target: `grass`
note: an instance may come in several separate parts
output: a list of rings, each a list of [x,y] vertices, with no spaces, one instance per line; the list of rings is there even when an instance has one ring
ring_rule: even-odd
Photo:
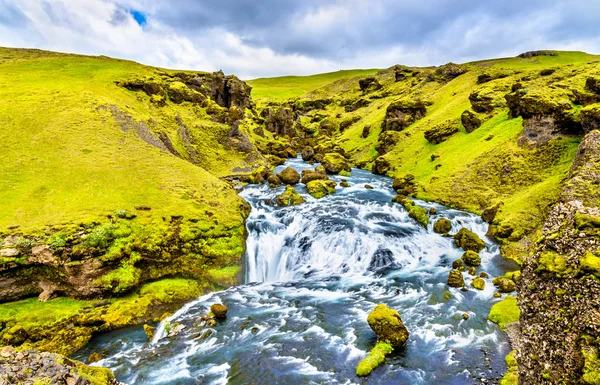
[[[151,207],[152,211],[138,214],[140,220],[149,222],[153,219],[181,215],[208,219],[204,213],[211,212],[219,222],[225,224],[240,220],[239,209],[230,203],[242,200],[217,177],[231,173],[232,168],[245,165],[243,157],[219,143],[222,131],[227,129],[207,119],[203,111],[185,104],[179,105],[169,104],[161,109],[152,105],[149,98],[116,85],[114,81],[123,81],[133,77],[156,76],[158,70],[131,62],[98,57],[51,54],[0,48],[0,146],[0,234],[17,225],[22,233],[37,233],[74,224],[94,222],[119,209],[134,211],[137,206]],[[176,116],[188,126],[203,155],[199,167],[141,140],[133,125],[139,123],[157,128],[176,138],[180,128]],[[115,107],[134,122],[128,126],[116,120],[110,109]]]
[[[246,81],[253,88],[252,93],[252,98],[260,104],[266,104],[269,102],[282,102],[292,98],[296,98],[308,93],[328,84],[342,79],[360,76],[366,76],[376,73],[378,69],[361,69],[357,70],[346,70],[307,76],[288,76],[269,78],[260,78]]]
[[[517,298],[512,296],[508,296],[501,301],[494,304],[490,310],[488,317],[489,320],[499,325],[501,330],[505,330],[506,325],[518,321],[520,316],[520,310],[517,304]]]

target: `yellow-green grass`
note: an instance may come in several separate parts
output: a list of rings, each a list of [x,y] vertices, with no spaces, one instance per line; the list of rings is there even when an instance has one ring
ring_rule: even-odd
[[[226,225],[239,224],[241,199],[217,177],[231,173],[234,167],[246,165],[242,155],[223,147],[218,141],[228,127],[211,122],[203,109],[184,103],[180,105],[169,103],[164,107],[155,107],[144,93],[129,91],[114,82],[156,76],[158,70],[132,62],[99,57],[90,57],[0,48],[0,182],[0,233],[12,231],[34,234],[54,228],[67,228],[71,225],[98,221],[117,210],[134,211],[135,206],[148,206],[151,211],[137,213],[141,221],[161,220],[165,217],[181,215]],[[188,126],[201,155],[198,166],[142,141],[132,124],[115,121],[113,110],[120,111],[134,123],[143,123],[167,133],[176,146],[184,146],[176,140],[180,126],[177,117]]]
[[[500,329],[505,330],[506,325],[518,321],[520,316],[520,310],[517,303],[517,298],[512,296],[508,296],[500,301],[494,304],[490,310],[488,317],[489,320],[499,325]]]
[[[537,56],[530,58],[519,58],[519,57],[499,59],[487,60],[471,63],[472,64],[487,66],[493,66],[499,68],[524,69],[540,68],[567,65],[571,65],[584,64],[600,60],[600,55],[589,54],[581,51],[552,51],[558,54],[555,56]]]
[[[252,98],[262,105],[268,102],[282,102],[292,98],[296,98],[330,83],[346,78],[371,75],[377,72],[377,69],[360,69],[356,70],[346,70],[307,76],[287,76],[268,78],[260,78],[247,81],[252,88]]]

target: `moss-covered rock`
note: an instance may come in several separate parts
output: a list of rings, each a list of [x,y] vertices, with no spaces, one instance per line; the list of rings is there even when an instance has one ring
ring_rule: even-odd
[[[381,365],[385,362],[385,357],[393,352],[393,347],[389,343],[380,341],[375,346],[369,353],[365,358],[360,361],[356,369],[357,376],[366,376],[370,374],[374,369]]]
[[[328,153],[323,156],[323,158],[321,162],[323,166],[328,174],[337,174],[343,170],[348,172],[352,171],[350,165],[346,159],[341,155],[337,153]]]
[[[302,149],[301,154],[303,161],[308,162],[312,161],[315,154],[315,152],[313,148],[308,146]]]
[[[583,375],[581,379],[584,384],[600,384],[600,360],[599,351],[596,346],[587,346],[582,349],[581,353],[584,359]]]
[[[514,281],[504,276],[500,276],[495,278],[492,282],[498,289],[500,292],[504,293],[508,293],[512,292],[516,290],[516,285]]]
[[[327,180],[329,179],[323,167],[321,166],[320,166],[313,170],[303,170],[302,173],[302,180],[301,180],[303,184],[307,184],[312,181],[317,180]]]
[[[380,175],[386,175],[386,173],[390,170],[391,166],[390,162],[385,157],[381,156],[377,158],[373,164],[371,171],[373,174]]]
[[[280,179],[277,175],[273,174],[271,174],[270,176],[269,174],[268,181],[269,185],[271,188],[275,188],[281,185],[282,183]]]
[[[375,308],[368,316],[367,321],[372,330],[377,334],[379,341],[390,344],[394,349],[403,347],[409,336],[408,330],[403,323],[399,313],[395,310],[388,307],[384,304],[378,304]]]
[[[426,228],[427,228],[429,221],[428,213],[429,211],[425,208],[416,205],[413,201],[409,199],[404,197],[399,199],[398,201],[408,212],[409,217],[415,220],[421,225]]]
[[[438,144],[449,139],[453,135],[458,132],[459,128],[457,122],[453,120],[447,120],[441,124],[433,127],[425,131],[424,134],[426,140],[433,144]]]
[[[414,174],[408,173],[401,176],[394,178],[392,184],[392,188],[400,195],[409,196],[415,194],[417,187]]]
[[[591,274],[596,277],[600,279],[600,257],[588,251],[584,255],[584,256],[579,259],[580,264],[580,268],[583,272],[587,274]]]
[[[481,264],[481,258],[477,252],[471,250],[467,250],[462,256],[461,258],[467,266],[480,266]]]
[[[148,339],[148,341],[152,341],[153,340],[156,328],[147,324],[143,324],[143,329]]]
[[[403,98],[392,103],[387,107],[384,121],[382,125],[382,131],[386,131],[390,130],[395,131],[400,131],[409,126],[426,115],[426,107],[432,104],[432,103],[428,101],[417,99]]]
[[[513,350],[505,357],[505,361],[507,366],[507,372],[500,381],[500,385],[518,385],[518,381],[519,377],[518,372],[518,365],[515,355],[516,357],[517,350]]]
[[[281,194],[276,197],[276,201],[279,206],[286,206],[297,205],[305,202],[300,194],[296,192],[293,186],[287,185],[285,191]]]
[[[289,185],[293,185],[298,183],[300,180],[300,174],[294,169],[290,167],[287,167],[277,175],[283,184]]]
[[[452,228],[452,224],[450,220],[445,218],[442,218],[437,220],[434,224],[433,228],[434,232],[441,234],[446,234],[450,232]]]
[[[499,325],[502,330],[504,330],[507,324],[519,321],[520,315],[520,310],[517,304],[517,299],[512,296],[507,296],[506,298],[499,302],[493,305],[488,316],[489,320]]]
[[[225,305],[221,304],[215,304],[211,305],[210,310],[214,315],[216,319],[220,319],[221,320],[225,319],[227,315],[228,309]]]
[[[465,110],[461,115],[461,122],[465,128],[468,134],[474,131],[481,126],[482,122],[482,118],[481,118],[475,113],[469,110]]]
[[[463,260],[459,258],[459,259],[454,260],[452,263],[452,268],[455,269],[461,270],[465,268],[464,267]]]
[[[471,284],[472,287],[479,290],[484,290],[485,286],[485,280],[479,277],[475,277],[477,278],[474,278]]]
[[[461,288],[465,286],[465,284],[463,276],[460,270],[454,269],[450,271],[447,281],[447,284],[452,287]]]
[[[306,187],[310,195],[318,199],[322,198],[325,196],[335,193],[336,182],[329,180],[314,180],[307,183]]]
[[[568,274],[572,271],[572,268],[568,262],[566,257],[555,252],[551,250],[544,251],[546,252],[541,253],[538,259],[537,271],[546,271],[560,276]]]
[[[465,228],[462,228],[453,236],[456,246],[461,248],[466,251],[470,250],[478,253],[485,248],[485,242],[480,239],[478,235],[471,231]]]

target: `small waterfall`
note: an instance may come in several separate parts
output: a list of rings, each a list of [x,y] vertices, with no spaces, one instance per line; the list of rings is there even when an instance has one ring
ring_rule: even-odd
[[[253,206],[247,222],[246,284],[206,295],[186,305],[157,326],[152,343],[148,344],[143,331],[117,332],[113,338],[99,337],[80,353],[82,359],[94,351],[112,352],[98,364],[114,369],[120,381],[132,383],[164,385],[197,383],[241,385],[249,383],[366,384],[390,385],[399,383],[456,385],[469,382],[472,376],[491,376],[504,370],[504,357],[509,349],[506,337],[496,326],[487,321],[487,314],[494,300],[492,278],[511,268],[499,258],[499,248],[484,236],[488,226],[477,216],[428,202],[417,202],[420,206],[437,209],[427,229],[417,224],[401,206],[392,202],[391,179],[354,169],[347,188],[338,187],[336,193],[318,200],[311,197],[301,183],[294,187],[306,200],[301,206],[277,207],[272,202],[285,188],[270,189],[267,185],[249,185],[240,195]],[[377,375],[358,381],[354,372],[357,363],[373,345],[374,335],[364,320],[377,303],[385,303],[399,311],[411,334],[404,353],[390,359]],[[453,239],[432,232],[433,223],[439,218],[450,218],[453,233],[464,226],[481,236],[488,246],[480,254],[482,261],[481,269],[489,274],[484,291],[449,288],[445,282],[453,261],[464,253],[454,245]],[[213,303],[225,303],[229,308],[227,321],[209,329],[197,327],[198,318],[207,312]],[[179,323],[182,332],[165,339],[165,324]],[[290,160],[276,171],[289,165],[298,170],[314,167],[297,160]],[[464,272],[467,287],[475,278]],[[337,183],[343,178],[331,176]],[[365,189],[367,182],[374,189]]]

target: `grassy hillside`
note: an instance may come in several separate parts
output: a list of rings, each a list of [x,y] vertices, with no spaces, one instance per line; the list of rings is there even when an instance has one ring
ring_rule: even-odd
[[[304,94],[300,99],[281,103],[299,111],[298,125],[308,138],[304,143],[310,146],[340,146],[356,166],[370,169],[377,161],[387,164],[386,175],[397,177],[412,174],[418,187],[415,194],[418,198],[440,202],[477,213],[492,207],[499,207],[491,232],[504,244],[505,255],[519,260],[530,241],[525,237],[539,229],[551,205],[557,200],[583,132],[549,134],[550,140],[525,139],[529,131],[542,130],[542,124],[530,116],[525,125],[534,127],[524,130],[524,118],[511,113],[504,95],[525,95],[527,104],[520,109],[533,109],[533,115],[558,121],[561,113],[575,126],[580,125],[579,116],[584,106],[598,102],[585,86],[587,78],[599,74],[599,56],[578,52],[553,51],[552,55],[498,59],[456,65],[451,64],[435,68],[412,68],[397,66],[371,74],[374,84],[360,88],[359,80],[369,77],[342,78]],[[426,104],[426,116],[411,121],[403,129],[384,130],[388,107],[395,103],[407,104],[420,100]],[[469,134],[460,118],[464,111],[470,111],[482,124]],[[449,127],[456,131],[434,144],[426,139],[425,132],[441,130]],[[334,99],[317,108],[298,110],[298,106]],[[252,91],[258,95],[268,94],[269,88],[257,83]]]
[[[47,317],[20,322],[14,315],[27,312],[34,299],[0,305],[0,344],[20,345],[68,353],[84,344],[93,332],[156,319],[205,291],[234,284],[240,271],[245,245],[245,220],[249,207],[222,176],[251,171],[265,162],[243,130],[232,130],[232,121],[245,117],[242,108],[220,106],[203,83],[211,85],[226,81],[236,87],[237,97],[244,97],[243,83],[220,74],[172,71],[144,66],[130,61],[28,50],[0,48],[0,241],[0,303],[39,295],[40,301],[67,295],[75,299],[49,301],[44,311]],[[128,298],[117,303],[132,304],[111,309],[115,319],[106,319],[108,313],[94,310],[86,299],[124,296]],[[64,316],[73,309],[81,317],[95,317],[96,321],[75,328]],[[149,281],[161,290],[138,289]]]
[[[265,105],[271,102],[282,102],[292,98],[296,98],[315,90],[330,83],[343,79],[370,75],[378,71],[375,69],[360,69],[358,70],[346,70],[307,76],[288,76],[269,78],[261,78],[248,81],[246,82],[253,87],[252,97],[260,105]]]

